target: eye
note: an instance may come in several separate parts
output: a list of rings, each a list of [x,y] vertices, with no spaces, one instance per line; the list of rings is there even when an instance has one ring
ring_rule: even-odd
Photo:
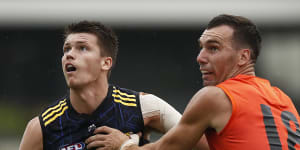
[[[80,51],[86,51],[88,49],[84,46],[81,46],[79,47]]]
[[[216,46],[211,46],[210,45],[209,50],[213,51],[217,51],[218,49],[218,47]]]
[[[69,47],[64,47],[63,50],[64,53],[68,52],[72,49]]]

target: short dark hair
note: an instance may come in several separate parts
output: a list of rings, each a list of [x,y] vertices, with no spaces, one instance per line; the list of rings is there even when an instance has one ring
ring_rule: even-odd
[[[225,14],[221,14],[221,15],[214,17],[208,24],[207,30],[218,26],[224,25],[228,25],[234,29],[233,37],[233,41],[236,46],[248,46],[251,50],[251,58],[254,64],[256,62],[257,58],[259,55],[261,47],[261,42],[262,40],[259,32],[258,29],[254,23],[248,19],[244,17]]]
[[[111,28],[106,26],[100,22],[92,21],[81,21],[77,23],[73,23],[67,26],[66,27],[64,31],[64,40],[66,39],[68,35],[75,33],[88,33],[96,35],[98,39],[98,43],[100,48],[104,50],[100,52],[103,53],[105,57],[106,56],[112,57],[112,63],[113,67],[115,65],[118,51],[118,38],[115,33]]]

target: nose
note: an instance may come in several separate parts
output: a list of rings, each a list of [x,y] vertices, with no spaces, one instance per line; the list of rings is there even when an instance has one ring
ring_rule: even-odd
[[[64,54],[67,60],[72,59],[76,58],[75,57],[75,54],[73,48]]]
[[[73,55],[69,54],[67,54],[66,57],[67,60],[72,59],[74,59]]]
[[[196,59],[197,61],[200,65],[208,63],[208,60],[204,49],[200,50],[200,51]]]

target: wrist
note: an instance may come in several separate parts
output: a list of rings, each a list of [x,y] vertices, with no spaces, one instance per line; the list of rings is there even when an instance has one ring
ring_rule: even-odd
[[[131,139],[129,139],[123,143],[120,147],[120,150],[126,150],[126,146],[127,147],[134,145],[138,145],[139,141],[139,136],[136,134],[131,134],[133,135],[129,135],[129,138]]]

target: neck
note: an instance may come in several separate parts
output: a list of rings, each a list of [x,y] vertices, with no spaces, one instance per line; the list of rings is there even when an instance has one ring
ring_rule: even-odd
[[[92,83],[86,85],[80,88],[70,88],[70,100],[73,107],[78,113],[85,114],[92,114],[103,101],[105,98],[107,94],[108,90],[108,85],[109,87],[107,80],[103,81],[104,80],[100,81],[96,81]]]
[[[240,67],[237,71],[233,73],[232,77],[236,76],[240,74],[246,75],[250,75],[255,76],[255,71],[254,66],[256,65],[252,63],[248,63],[250,64],[247,64],[243,66]]]

